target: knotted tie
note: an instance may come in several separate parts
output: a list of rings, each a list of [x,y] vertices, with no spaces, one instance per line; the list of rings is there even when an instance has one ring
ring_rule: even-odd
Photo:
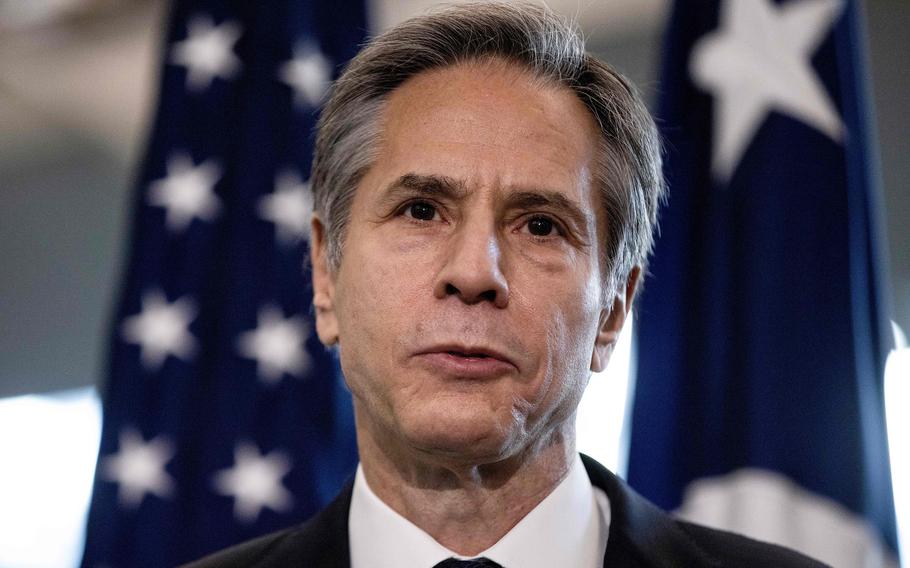
[[[504,568],[499,564],[486,558],[482,557],[466,560],[460,560],[453,558],[446,559],[432,567],[434,568]]]

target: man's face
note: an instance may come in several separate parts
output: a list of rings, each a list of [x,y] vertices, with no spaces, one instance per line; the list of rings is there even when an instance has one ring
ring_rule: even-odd
[[[625,314],[621,299],[612,311],[603,307],[600,256],[605,223],[592,178],[598,135],[594,120],[570,90],[535,83],[527,74],[502,64],[473,64],[422,73],[392,92],[381,122],[383,138],[378,159],[359,185],[352,204],[340,269],[332,273],[327,268],[318,220],[314,227],[314,280],[320,338],[330,342],[337,336],[343,373],[353,394],[359,430],[419,454],[480,463],[506,458],[546,439],[573,415],[592,368],[604,366]]]

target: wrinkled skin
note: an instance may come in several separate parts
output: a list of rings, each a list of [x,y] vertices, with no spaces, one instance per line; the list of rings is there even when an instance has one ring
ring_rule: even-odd
[[[515,458],[524,463],[555,443],[569,456],[574,450],[574,412],[592,370],[604,368],[623,322],[638,272],[610,305],[603,305],[601,254],[605,220],[592,177],[598,133],[593,117],[569,90],[535,81],[527,73],[503,63],[473,63],[421,73],[393,91],[382,119],[383,137],[380,156],[359,185],[352,206],[340,268],[333,272],[326,262],[323,226],[317,217],[313,227],[314,298],[319,336],[326,344],[338,343],[343,371],[354,398],[361,458],[366,468],[374,451],[404,470],[413,462],[456,468],[481,466]]]

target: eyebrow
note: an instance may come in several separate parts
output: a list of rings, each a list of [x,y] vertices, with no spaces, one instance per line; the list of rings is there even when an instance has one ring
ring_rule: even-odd
[[[463,198],[468,194],[464,182],[446,176],[426,175],[408,173],[401,176],[388,186],[386,193],[388,197],[393,197],[402,190],[418,193],[430,197],[457,199]]]

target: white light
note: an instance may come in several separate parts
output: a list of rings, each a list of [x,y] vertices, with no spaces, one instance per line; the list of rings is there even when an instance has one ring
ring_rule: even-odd
[[[578,451],[586,454],[595,459],[612,471],[621,475],[625,473],[624,426],[631,369],[632,338],[634,329],[632,317],[628,318],[606,370],[601,373],[594,373],[579,405],[576,424]]]
[[[887,360],[885,374],[885,393],[886,413],[894,496],[898,528],[898,537],[902,556],[908,561],[907,555],[910,544],[910,471],[910,439],[906,436],[910,429],[910,415],[907,411],[907,404],[910,400],[910,348],[907,344],[907,338],[897,325],[892,321],[896,348],[891,352]]]
[[[0,536],[0,566],[14,566],[20,568],[56,568],[77,565],[83,545],[83,528],[89,503],[101,428],[101,408],[94,389],[89,388],[48,396],[29,395],[0,400]]]

